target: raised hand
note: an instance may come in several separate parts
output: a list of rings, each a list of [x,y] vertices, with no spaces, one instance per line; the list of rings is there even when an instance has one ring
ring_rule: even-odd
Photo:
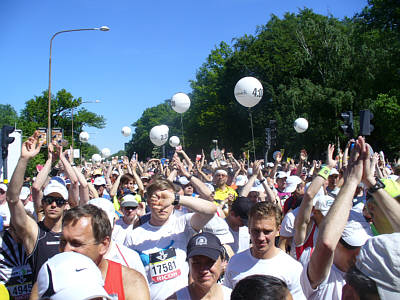
[[[333,159],[334,150],[335,148],[334,144],[329,144],[328,147],[327,153],[327,157],[326,164],[331,168],[335,168],[337,163],[336,160]]]
[[[23,143],[21,151],[21,157],[25,158],[30,159],[37,155],[40,151],[42,144],[43,146],[43,140],[41,143],[39,140],[40,132],[36,131],[35,132],[32,136],[28,138],[28,140]]]

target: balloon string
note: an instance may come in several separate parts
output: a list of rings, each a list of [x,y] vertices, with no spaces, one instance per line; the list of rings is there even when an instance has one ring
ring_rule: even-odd
[[[253,130],[253,126],[252,115],[251,110],[249,107],[249,112],[251,127],[252,139],[253,149],[253,153],[254,161],[256,160],[255,147],[254,134]]]
[[[183,116],[182,118],[183,112],[181,115],[181,124],[182,138],[182,146],[183,150],[185,147],[184,140],[184,136],[183,121]]]

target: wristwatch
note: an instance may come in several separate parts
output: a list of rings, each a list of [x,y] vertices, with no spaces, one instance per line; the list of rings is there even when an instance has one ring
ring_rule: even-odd
[[[371,194],[375,193],[376,191],[380,189],[385,188],[385,184],[379,179],[377,179],[375,184],[368,189],[368,193]]]
[[[177,206],[175,205],[179,205],[180,201],[180,195],[177,193],[175,193],[175,199],[172,204],[172,205]]]

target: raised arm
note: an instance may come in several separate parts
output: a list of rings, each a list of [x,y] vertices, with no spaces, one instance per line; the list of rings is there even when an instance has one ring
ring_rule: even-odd
[[[21,151],[21,155],[16,166],[7,191],[7,199],[11,216],[11,222],[15,228],[15,232],[22,241],[24,245],[28,255],[32,253],[38,236],[38,225],[34,220],[27,215],[23,204],[19,197],[20,192],[23,184],[25,171],[29,160],[38,154],[42,145],[39,141],[39,133],[35,132],[33,136],[29,137],[28,140],[23,143]]]
[[[194,176],[189,173],[185,168],[181,162],[177,161],[177,164],[179,172],[189,180],[193,185],[195,189],[195,190],[201,195],[199,196],[205,199],[209,199],[211,195],[211,191],[210,190],[201,180]]]
[[[248,181],[243,187],[240,193],[240,196],[243,197],[247,197],[250,192],[251,188],[253,187],[254,183],[257,178],[258,175],[261,170],[261,160],[257,160],[259,161],[255,161],[253,165],[253,172],[251,176],[249,177]]]
[[[319,232],[316,245],[309,263],[307,273],[312,287],[315,288],[328,276],[333,263],[334,252],[347,222],[352,204],[353,196],[358,184],[361,180],[363,172],[363,156],[367,154],[366,144],[363,138],[359,137],[352,151],[344,184],[339,193],[331,208],[319,227]]]
[[[79,188],[78,179],[72,167],[70,162],[67,158],[66,156],[67,152],[63,152],[62,147],[58,145],[57,146],[58,151],[60,154],[60,160],[64,167],[65,172],[70,180],[71,182],[68,195],[69,195],[68,201],[71,207],[74,207],[78,205],[79,192]]]
[[[307,231],[307,227],[310,222],[313,205],[313,200],[315,196],[326,180],[329,175],[331,169],[335,166],[336,162],[333,159],[334,145],[329,144],[327,152],[327,158],[326,165],[313,180],[305,193],[296,217],[295,222],[295,228],[294,243],[296,247],[303,244],[306,238]]]

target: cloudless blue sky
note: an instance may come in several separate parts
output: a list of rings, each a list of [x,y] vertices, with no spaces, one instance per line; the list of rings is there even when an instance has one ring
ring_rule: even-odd
[[[91,135],[90,142],[100,148],[109,147],[112,153],[122,149],[129,140],[120,133],[122,127],[130,125],[138,119],[146,108],[157,105],[178,92],[190,93],[189,80],[194,79],[196,72],[213,48],[222,41],[231,43],[232,38],[255,33],[256,26],[266,24],[272,14],[282,17],[285,12],[296,12],[303,7],[312,8],[314,12],[326,15],[330,14],[340,19],[346,16],[351,17],[367,5],[367,0],[304,0],[300,1],[290,0],[273,1],[269,0],[195,0],[147,1],[121,0],[110,1],[98,0],[0,0],[0,104],[10,104],[19,112],[25,107],[25,102],[40,94],[48,88],[49,39],[56,31],[79,28],[91,28],[106,25],[110,27],[110,32],[91,31],[67,33],[58,36],[53,40],[52,63],[52,94],[64,88],[75,97],[82,97],[83,101],[101,100],[98,104],[84,104],[87,109],[105,117],[107,124],[104,129],[86,128]]]

